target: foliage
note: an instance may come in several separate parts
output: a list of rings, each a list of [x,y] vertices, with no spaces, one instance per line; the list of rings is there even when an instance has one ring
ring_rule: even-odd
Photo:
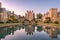
[[[4,22],[0,22],[0,24],[4,24]]]
[[[35,20],[35,24],[36,23],[39,21]]]
[[[56,24],[59,24],[59,22],[57,21],[53,22]]]
[[[18,23],[20,22],[16,19],[15,18],[14,23]]]
[[[14,16],[10,16],[10,17],[7,22],[8,23],[18,23],[18,21]]]
[[[46,17],[46,21],[45,19],[44,23],[51,23],[52,22],[50,18],[51,17]]]
[[[9,20],[5,23],[13,23],[11,22],[13,21]]]
[[[51,21],[50,17],[46,17],[46,21],[47,20]]]
[[[37,15],[37,19],[41,19],[43,15],[40,13],[38,14]]]

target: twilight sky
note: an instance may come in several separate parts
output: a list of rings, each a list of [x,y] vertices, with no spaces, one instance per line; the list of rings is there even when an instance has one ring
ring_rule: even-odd
[[[51,8],[58,8],[59,11],[60,9],[60,0],[0,0],[1,3],[2,1],[2,7],[6,8],[8,10],[13,11],[14,9],[15,13],[15,14],[20,15],[24,15],[27,10],[33,10],[35,13],[36,14],[40,12],[41,13],[45,13]]]

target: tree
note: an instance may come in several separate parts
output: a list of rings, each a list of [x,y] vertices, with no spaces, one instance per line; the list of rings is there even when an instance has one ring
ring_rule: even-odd
[[[13,21],[14,21],[15,17],[14,16],[10,16],[10,20]]]
[[[44,18],[47,19],[43,22],[47,23],[50,23],[51,22],[51,18],[49,17]]]
[[[59,22],[57,21],[53,22],[56,24],[59,24]]]
[[[50,17],[46,17],[46,20],[51,21]]]
[[[17,22],[17,20],[14,16],[10,16],[7,22],[8,23],[12,23]]]
[[[43,15],[40,13],[38,14],[37,15],[37,19],[41,19]]]

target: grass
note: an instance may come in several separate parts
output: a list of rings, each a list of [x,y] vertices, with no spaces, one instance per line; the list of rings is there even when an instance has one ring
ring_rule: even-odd
[[[52,26],[60,26],[60,24],[49,23],[45,23]]]
[[[42,25],[51,26],[56,26],[60,27],[60,24],[48,23],[39,22],[38,25]],[[0,27],[3,26],[15,25],[22,24],[20,23],[3,23],[5,24],[0,24]]]
[[[38,23],[38,25],[42,25],[51,26],[56,26],[60,27],[60,24],[48,23]]]
[[[0,27],[3,26],[15,25],[21,24],[19,23],[3,23],[5,24],[0,24]]]

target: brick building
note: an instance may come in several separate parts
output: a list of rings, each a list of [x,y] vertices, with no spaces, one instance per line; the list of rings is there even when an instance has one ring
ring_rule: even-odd
[[[0,22],[7,22],[8,18],[7,12],[6,9],[1,7],[1,6],[2,5],[0,1]]]
[[[50,17],[50,18],[53,22],[56,21],[60,22],[59,19],[60,21],[60,15],[59,17],[60,13],[60,11],[59,13],[57,8],[52,8],[50,9],[49,10],[49,11],[43,15],[42,19],[44,20],[42,21],[46,20],[46,17]]]
[[[33,11],[27,11],[27,13],[25,13],[25,18],[30,21],[34,19],[35,17],[35,15]]]

